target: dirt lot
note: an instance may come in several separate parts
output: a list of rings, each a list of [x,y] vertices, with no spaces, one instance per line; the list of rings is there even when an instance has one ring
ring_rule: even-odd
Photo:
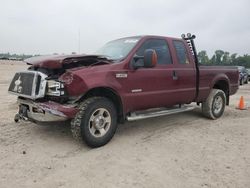
[[[129,123],[120,125],[115,136],[109,144],[101,148],[91,149],[82,144],[77,143],[72,139],[69,126],[65,124],[41,126],[26,122],[14,123],[13,118],[17,110],[15,101],[17,97],[7,94],[8,85],[16,71],[25,70],[27,66],[21,63],[9,62],[0,62],[0,103],[1,118],[0,127],[0,188],[31,187],[49,187],[109,187],[156,187],[178,187],[182,188],[209,187],[250,187],[250,110],[240,111],[235,109],[241,94],[250,105],[250,84],[242,86],[236,95],[231,98],[231,105],[227,107],[223,117],[214,121],[202,117],[199,108],[191,112]]]

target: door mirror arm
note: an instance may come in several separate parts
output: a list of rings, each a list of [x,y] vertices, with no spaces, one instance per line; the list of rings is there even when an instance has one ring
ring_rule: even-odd
[[[139,60],[143,60],[144,58],[144,56],[139,56],[135,54],[135,55],[132,59],[131,64],[133,68],[133,69],[137,70],[136,69],[144,67],[144,62],[143,61],[139,61]]]

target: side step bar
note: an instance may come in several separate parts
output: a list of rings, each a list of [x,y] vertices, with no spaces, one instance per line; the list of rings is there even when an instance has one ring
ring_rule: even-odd
[[[149,109],[144,111],[140,111],[132,112],[127,118],[128,121],[132,121],[144,119],[155,117],[157,117],[167,115],[174,114],[182,112],[190,111],[194,109],[196,107],[192,106],[176,106],[172,108],[159,108]]]

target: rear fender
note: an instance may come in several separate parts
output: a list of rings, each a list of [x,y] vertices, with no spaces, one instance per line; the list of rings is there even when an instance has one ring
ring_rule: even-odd
[[[228,77],[224,74],[220,74],[216,76],[215,77],[212,81],[210,87],[210,92],[213,89],[218,89],[223,90],[226,96],[226,104],[229,105],[229,100],[230,86],[229,88],[230,81]]]

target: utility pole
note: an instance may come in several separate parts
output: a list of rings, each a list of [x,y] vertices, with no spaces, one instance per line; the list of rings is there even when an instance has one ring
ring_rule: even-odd
[[[78,54],[80,54],[80,46],[81,48],[80,43],[80,28],[79,26],[78,33]]]

